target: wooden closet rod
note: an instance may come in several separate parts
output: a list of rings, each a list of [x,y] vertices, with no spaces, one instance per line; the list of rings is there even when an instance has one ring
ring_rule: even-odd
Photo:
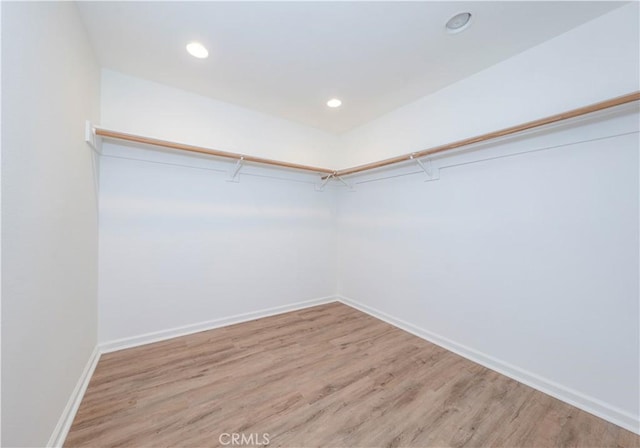
[[[95,128],[95,134],[107,138],[127,141],[225,158],[280,167],[325,174],[322,179],[333,177],[341,177],[416,159],[439,153],[517,133],[569,119],[578,117],[628,103],[640,100],[640,90],[632,93],[579,108],[507,128],[427,149],[337,171],[326,168],[317,167],[234,153],[146,137],[99,128]]]
[[[529,122],[500,130],[442,145],[412,153],[402,155],[379,161],[341,170],[336,171],[333,175],[337,177],[345,176],[398,163],[431,155],[459,148],[465,146],[494,139],[573,118],[632,102],[640,100],[640,90],[636,92],[568,111]]]
[[[99,128],[95,128],[95,134],[107,138],[121,140],[162,147],[184,151],[209,155],[217,157],[226,158],[237,160],[242,160],[246,162],[263,164],[317,173],[328,174],[335,174],[334,170],[275,160],[236,153],[223,151],[157,139]]]

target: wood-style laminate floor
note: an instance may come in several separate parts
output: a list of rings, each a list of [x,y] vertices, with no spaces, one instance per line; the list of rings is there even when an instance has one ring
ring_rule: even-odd
[[[244,434],[244,442],[265,442],[265,432],[272,447],[449,447],[640,447],[640,438],[634,434],[342,304],[332,303],[103,355],[92,378],[64,446],[194,447],[233,446],[232,433]]]

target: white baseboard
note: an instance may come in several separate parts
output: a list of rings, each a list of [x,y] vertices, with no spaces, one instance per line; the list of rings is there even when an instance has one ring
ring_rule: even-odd
[[[101,353],[98,346],[96,346],[88,360],[86,365],[73,391],[47,444],[47,447],[62,447],[79,407],[94,371],[100,358]]]
[[[601,418],[635,433],[640,435],[640,418],[595,398],[586,395],[562,385],[517,367],[498,359],[414,325],[371,307],[346,297],[337,295],[337,299],[341,302],[437,345],[490,369],[495,371],[578,408]]]
[[[128,348],[135,347],[195,333],[253,320],[297,310],[337,301],[336,295],[319,298],[276,307],[269,308],[253,312],[245,313],[183,326],[139,335],[101,343],[99,345],[101,353],[107,353]]]

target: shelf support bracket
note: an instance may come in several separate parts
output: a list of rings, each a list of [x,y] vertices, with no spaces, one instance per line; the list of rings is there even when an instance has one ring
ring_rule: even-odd
[[[229,182],[239,183],[239,177],[238,175],[244,163],[244,156],[241,156],[238,160],[232,171],[229,174],[229,178],[226,180]]]
[[[325,188],[328,183],[331,179],[335,177],[335,172],[330,174],[318,185],[317,183],[315,186],[315,190],[319,192],[325,191],[324,190]]]
[[[335,176],[336,178],[337,179],[349,189],[349,191],[355,191],[355,185],[347,182],[340,176]]]
[[[96,135],[95,129],[90,120],[86,120],[85,125],[85,141],[93,151],[95,151],[98,155],[102,155],[102,140],[100,136]]]
[[[415,161],[428,177],[425,181],[429,181],[436,180],[440,179],[440,171],[438,167],[433,166],[431,159],[427,159],[425,164],[419,158],[415,157],[415,154],[411,154],[410,157],[411,160]]]
[[[99,159],[102,154],[102,139],[100,136],[96,135],[95,128],[89,120],[85,120],[85,141],[92,150],[90,154],[91,158],[91,163],[93,175],[95,197],[97,206],[99,203],[100,178],[99,163]]]

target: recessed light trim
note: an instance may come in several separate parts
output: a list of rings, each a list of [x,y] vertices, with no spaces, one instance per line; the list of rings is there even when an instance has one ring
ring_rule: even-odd
[[[445,26],[446,31],[451,34],[458,33],[466,29],[470,26],[473,15],[469,12],[463,12],[455,15],[448,20]]]
[[[342,101],[340,99],[336,98],[333,98],[329,100],[326,103],[328,107],[332,108],[336,108],[341,106],[342,105]]]
[[[186,46],[186,50],[193,56],[200,59],[204,59],[208,57],[208,50],[201,43],[197,42],[191,42]]]

